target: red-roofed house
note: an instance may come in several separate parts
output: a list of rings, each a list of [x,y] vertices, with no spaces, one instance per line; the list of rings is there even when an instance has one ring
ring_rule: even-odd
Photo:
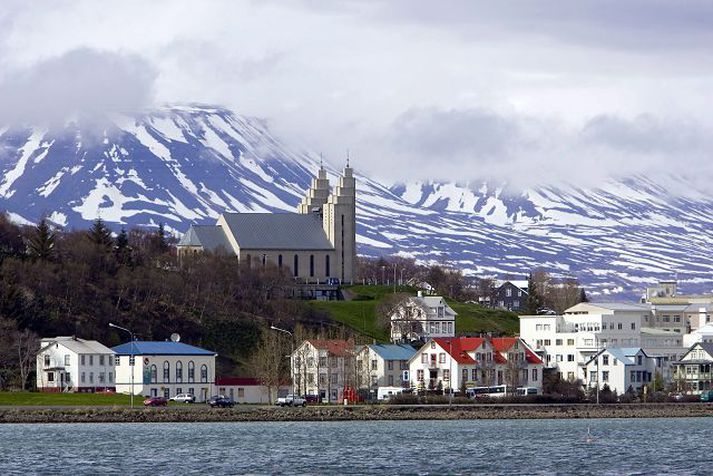
[[[499,338],[460,337],[456,338],[437,338],[428,340],[409,362],[411,385],[417,388],[442,389],[446,390],[450,388],[456,391],[462,387],[473,387],[499,385],[508,385],[514,389],[518,387],[534,387],[541,389],[543,363],[528,346],[520,338]]]
[[[294,352],[291,357],[292,373],[295,377],[295,387],[301,395],[318,395],[323,401],[332,402],[339,402],[342,398],[345,386],[356,387],[356,366],[355,362],[356,350],[355,344],[351,341],[331,339],[307,339]]]

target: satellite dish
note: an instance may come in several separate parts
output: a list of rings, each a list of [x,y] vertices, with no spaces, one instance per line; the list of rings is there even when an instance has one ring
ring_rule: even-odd
[[[177,333],[172,333],[170,337],[171,341],[175,342],[179,342],[180,340],[180,335]]]

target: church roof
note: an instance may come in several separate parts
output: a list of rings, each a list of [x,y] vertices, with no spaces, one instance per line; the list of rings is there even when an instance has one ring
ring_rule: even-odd
[[[214,252],[223,247],[226,252],[231,252],[232,248],[221,226],[215,225],[206,226],[192,225],[179,241],[178,246],[201,246],[206,250]]]
[[[241,249],[308,250],[330,250],[334,248],[323,229],[321,217],[316,214],[276,213],[225,213],[224,217],[230,231]]]

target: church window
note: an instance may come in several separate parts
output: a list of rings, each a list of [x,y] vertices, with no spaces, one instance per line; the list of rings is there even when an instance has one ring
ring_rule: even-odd
[[[280,255],[278,255],[278,267],[281,268],[282,268],[283,264],[283,257],[280,253]]]
[[[266,265],[267,259],[267,255],[265,254],[263,254],[262,257],[262,263],[263,269]]]
[[[315,271],[314,255],[310,255],[310,277],[314,277]]]
[[[327,255],[325,257],[325,275],[326,277],[330,277],[330,257],[331,256]]]
[[[248,268],[250,268],[252,264],[251,259],[252,258],[250,254],[247,254],[246,257],[246,261]]]
[[[293,262],[294,273],[293,273],[296,278],[299,274],[299,258],[297,254],[295,254],[294,257],[294,264]]]

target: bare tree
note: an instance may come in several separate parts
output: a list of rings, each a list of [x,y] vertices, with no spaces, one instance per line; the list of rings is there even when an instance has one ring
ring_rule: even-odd
[[[286,355],[289,351],[288,338],[280,333],[266,329],[262,329],[260,339],[250,359],[250,366],[255,377],[260,379],[261,383],[268,388],[268,396],[270,401],[274,400],[273,392],[279,388],[280,383],[285,380],[285,376],[289,373],[287,364],[289,361]]]

